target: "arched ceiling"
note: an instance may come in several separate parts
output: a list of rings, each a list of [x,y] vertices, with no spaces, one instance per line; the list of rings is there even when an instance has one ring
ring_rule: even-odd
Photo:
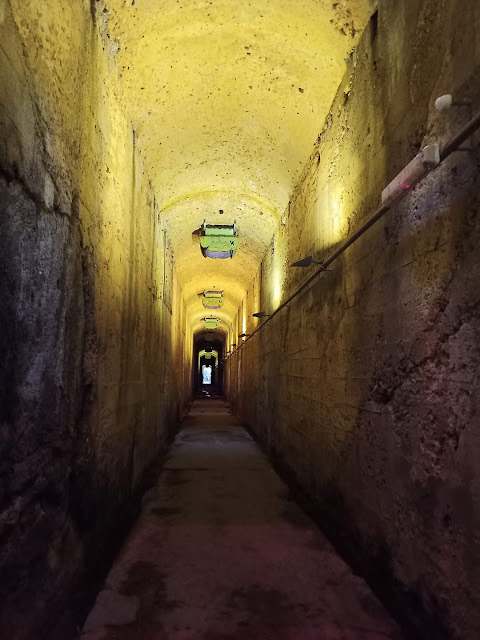
[[[120,74],[120,88],[126,100],[144,158],[173,245],[177,274],[192,325],[198,328],[205,313],[197,292],[215,287],[225,291],[225,304],[220,314],[223,329],[228,327],[253,279],[303,167],[312,150],[345,69],[345,58],[350,54],[368,17],[371,0],[244,0],[105,0],[109,37],[117,44],[115,62]],[[236,220],[241,241],[234,260],[203,259],[194,232],[204,221],[225,224]]]

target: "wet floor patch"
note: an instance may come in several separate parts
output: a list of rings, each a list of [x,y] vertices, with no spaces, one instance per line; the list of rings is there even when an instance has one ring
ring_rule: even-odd
[[[233,433],[230,431],[225,430],[221,431],[213,431],[213,430],[206,433],[197,435],[195,434],[186,434],[181,437],[181,443],[203,443],[208,444],[213,439],[222,440],[227,446],[229,443],[242,442],[252,442],[251,438],[245,433]]]
[[[149,509],[149,514],[152,514],[161,518],[166,518],[170,516],[178,515],[181,511],[180,509],[172,507],[154,507]]]
[[[244,640],[252,638],[262,638],[262,640],[291,638],[291,631],[299,627],[306,612],[304,607],[291,602],[288,595],[281,590],[267,587],[257,584],[253,584],[242,588],[233,589],[227,598],[224,610],[220,614],[218,618],[220,624],[232,619],[236,621],[237,629],[227,634],[211,631],[205,635],[205,639],[212,640],[218,640],[222,638],[232,640]]]
[[[163,471],[162,478],[168,486],[178,486],[182,485],[187,484],[191,481],[188,471],[181,469],[167,469]]]
[[[152,564],[140,560],[131,567],[127,578],[121,588],[122,595],[138,597],[140,603],[136,619],[134,623],[121,626],[109,626],[105,640],[167,640],[172,637],[162,628],[161,615],[185,605],[183,601],[170,599],[167,594],[165,575]]]

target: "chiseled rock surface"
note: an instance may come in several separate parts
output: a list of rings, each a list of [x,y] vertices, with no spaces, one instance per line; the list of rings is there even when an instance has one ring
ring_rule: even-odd
[[[322,512],[332,538],[341,540],[361,566],[418,629],[420,639],[475,640],[480,639],[480,440],[479,436],[480,298],[480,221],[479,136],[475,134],[472,153],[456,152],[374,225],[300,295],[276,315],[226,363],[226,395],[235,412],[275,457],[280,458]],[[288,266],[304,256],[326,259],[374,213],[381,201],[381,191],[426,144],[446,144],[480,108],[480,2],[446,2],[398,0],[381,2],[360,38],[314,151],[291,198],[286,225],[281,226],[263,260],[260,285],[250,288],[242,308],[246,317],[260,309],[269,314],[312,274],[314,269],[295,269]],[[471,111],[464,107],[438,112],[434,99],[447,92],[472,103]],[[255,320],[251,318],[244,331],[251,335]]]

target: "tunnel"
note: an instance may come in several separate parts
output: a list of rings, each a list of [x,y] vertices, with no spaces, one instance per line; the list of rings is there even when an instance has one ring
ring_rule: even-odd
[[[0,0],[0,637],[12,640],[477,640],[480,636],[480,133],[480,3],[476,0],[290,0]]]
[[[193,375],[192,387],[194,395],[202,394],[215,395],[221,395],[223,391],[223,363],[225,351],[225,334],[219,331],[204,330],[196,334],[194,340]],[[206,377],[202,374],[206,366],[210,371]]]

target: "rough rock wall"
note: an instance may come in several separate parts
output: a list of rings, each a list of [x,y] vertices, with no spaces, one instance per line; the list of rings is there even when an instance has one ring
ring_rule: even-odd
[[[480,636],[480,545],[480,441],[479,437],[480,295],[479,136],[477,132],[473,153],[455,153],[331,266],[330,270],[226,361],[228,399],[274,455],[278,456],[316,502],[326,527],[389,601],[421,628],[420,637],[476,639]],[[293,194],[290,207],[261,268],[263,311],[278,307],[277,292],[284,300],[312,271],[288,268],[288,263],[310,254],[324,258],[378,206],[381,189],[427,142],[446,141],[469,119],[469,109],[461,107],[441,114],[434,110],[434,99],[445,92],[471,100],[473,114],[480,108],[480,5],[476,2],[424,0],[382,0],[362,37],[302,179]]]
[[[24,2],[1,0],[0,5],[0,526],[0,635],[17,640],[70,637],[75,621],[73,598],[82,593],[86,578],[110,559],[116,539],[131,517],[135,494],[147,465],[163,450],[169,431],[181,413],[190,380],[184,365],[185,316],[176,283],[172,254],[149,180],[142,167],[140,143],[117,94],[119,79],[114,62],[118,44],[108,38],[108,14],[100,2]]]

